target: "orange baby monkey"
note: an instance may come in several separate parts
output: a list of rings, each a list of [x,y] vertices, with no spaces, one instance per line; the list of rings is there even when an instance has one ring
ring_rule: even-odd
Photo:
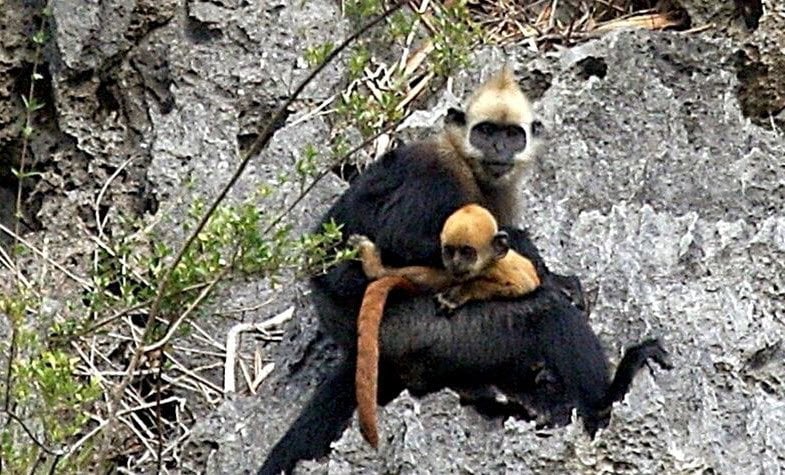
[[[376,280],[367,287],[358,318],[358,351],[356,375],[356,392],[361,433],[373,447],[378,447],[378,431],[376,418],[378,367],[378,332],[386,298],[394,288],[438,292],[437,299],[443,306],[453,310],[470,301],[504,297],[517,297],[535,290],[541,283],[531,260],[510,249],[507,232],[499,231],[496,220],[488,210],[476,204],[469,204],[454,212],[445,222],[440,237],[444,269],[424,266],[385,267],[376,246],[367,237],[356,235],[350,237],[349,244],[357,247],[366,277]]]
[[[533,291],[540,283],[535,267],[530,260],[510,249],[507,232],[499,231],[496,220],[488,210],[476,204],[469,204],[456,211],[446,220],[440,236],[444,269],[424,266],[410,266],[398,268],[385,267],[373,242],[362,236],[351,236],[350,245],[357,246],[366,276],[371,279],[393,276],[405,277],[419,288],[426,291],[438,291],[437,299],[445,307],[455,309],[472,300],[485,300],[497,297],[517,297]]]

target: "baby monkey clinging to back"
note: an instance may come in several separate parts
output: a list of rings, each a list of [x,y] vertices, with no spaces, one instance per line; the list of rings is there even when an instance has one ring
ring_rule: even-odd
[[[365,274],[371,279],[393,276],[405,277],[422,290],[439,291],[437,298],[444,307],[455,309],[472,300],[484,300],[496,297],[517,297],[532,291],[541,284],[531,261],[510,249],[507,233],[498,230],[497,221],[488,210],[476,204],[469,204],[454,212],[445,222],[440,237],[444,269],[424,266],[410,266],[398,268],[385,267],[373,242],[362,236],[353,236],[349,243],[357,246]]]
[[[355,381],[359,424],[363,436],[374,448],[378,446],[377,407],[378,366],[379,354],[378,342],[379,328],[387,296],[393,288],[411,289],[423,292],[438,291],[437,298],[444,307],[454,309],[472,300],[484,300],[496,297],[517,297],[532,291],[541,284],[532,261],[510,249],[507,233],[498,230],[496,219],[487,209],[473,203],[461,208],[448,217],[443,226],[440,237],[444,269],[425,266],[385,267],[374,243],[364,236],[355,235],[349,238],[349,244],[357,247],[365,275],[374,281],[367,287],[358,317],[358,339],[357,362]]]

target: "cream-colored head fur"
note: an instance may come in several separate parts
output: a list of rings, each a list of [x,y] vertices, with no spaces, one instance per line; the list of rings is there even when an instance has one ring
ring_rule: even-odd
[[[534,119],[530,102],[519,87],[511,67],[505,65],[502,69],[489,78],[474,92],[469,101],[466,108],[467,125],[470,127],[480,122],[489,121],[521,125],[531,123]]]
[[[492,184],[496,183],[515,182],[520,172],[536,158],[542,141],[533,131],[533,125],[536,121],[529,100],[521,90],[511,68],[505,65],[502,69],[491,76],[472,94],[465,110],[465,124],[449,124],[446,128],[446,133],[449,144],[465,157],[471,157],[470,164],[476,177],[479,181]],[[470,142],[472,127],[483,122],[492,122],[498,124],[508,124],[520,126],[526,133],[526,147],[513,155],[514,169],[497,179],[488,173],[482,161],[486,158],[481,151]]]

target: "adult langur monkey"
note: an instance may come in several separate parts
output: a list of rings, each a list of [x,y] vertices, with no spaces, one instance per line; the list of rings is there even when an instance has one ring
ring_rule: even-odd
[[[412,265],[441,266],[440,231],[449,214],[469,203],[477,203],[490,210],[510,237],[510,247],[533,262],[542,283],[536,291],[513,301],[470,302],[445,319],[432,296],[389,300],[380,332],[379,379],[379,403],[384,405],[406,388],[416,396],[448,387],[460,391],[496,387],[508,397],[505,412],[530,417],[532,407],[559,423],[569,422],[570,409],[576,406],[589,433],[608,422],[611,403],[625,394],[636,372],[651,358],[665,365],[665,352],[657,341],[647,341],[628,350],[611,380],[608,361],[584,314],[565,296],[565,290],[582,304],[576,279],[551,274],[525,232],[511,227],[517,214],[516,194],[522,171],[533,159],[542,127],[507,67],[484,83],[469,100],[465,112],[453,109],[448,113],[444,131],[431,138],[392,150],[368,167],[324,216],[323,222],[332,220],[341,225],[344,238],[359,233],[374,241],[387,265],[398,267]],[[312,296],[323,330],[345,351],[342,363],[320,386],[281,440],[272,448],[259,474],[290,472],[298,460],[321,457],[329,452],[329,445],[347,425],[356,406],[354,387],[357,333],[356,319],[368,281],[359,261],[343,262],[311,280]]]

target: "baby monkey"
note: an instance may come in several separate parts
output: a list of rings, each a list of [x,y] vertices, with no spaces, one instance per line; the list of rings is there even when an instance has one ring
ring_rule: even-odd
[[[365,236],[354,235],[349,238],[348,244],[357,248],[364,272],[372,281],[367,287],[357,320],[358,330],[357,362],[355,383],[359,424],[363,436],[373,448],[378,446],[377,402],[379,349],[378,344],[380,323],[387,297],[394,288],[418,292],[439,292],[436,297],[443,307],[453,310],[472,300],[485,300],[497,297],[517,297],[535,290],[540,284],[536,269],[530,260],[510,249],[507,233],[498,230],[497,221],[487,209],[475,204],[470,204],[461,208],[448,217],[443,226],[440,237],[444,269],[425,266],[409,266],[398,268],[384,266],[375,244]],[[495,387],[488,387],[479,391],[491,391],[497,400],[506,398]]]
[[[438,291],[437,299],[443,307],[453,310],[470,301],[491,299],[497,297],[517,297],[535,290],[540,284],[536,269],[530,260],[510,249],[507,232],[498,230],[497,221],[487,209],[475,204],[469,204],[454,212],[444,223],[440,237],[444,269],[424,266],[412,266],[393,268],[384,266],[376,246],[366,236],[351,236],[349,244],[357,247],[366,277],[373,280],[391,276],[405,277],[421,290]]]

